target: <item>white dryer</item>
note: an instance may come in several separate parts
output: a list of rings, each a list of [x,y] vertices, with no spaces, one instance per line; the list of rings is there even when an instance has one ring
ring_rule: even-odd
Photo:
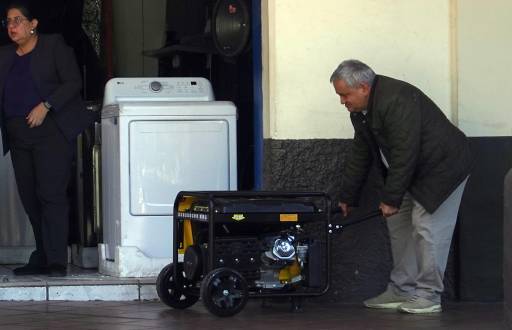
[[[236,108],[232,102],[215,101],[210,83],[204,78],[160,78],[114,78],[106,84],[101,123],[102,149],[101,153],[102,173],[102,201],[103,243],[99,245],[99,271],[104,274],[122,277],[137,277],[156,276],[165,265],[172,261],[173,213],[174,198],[180,190],[237,190],[236,138]]]

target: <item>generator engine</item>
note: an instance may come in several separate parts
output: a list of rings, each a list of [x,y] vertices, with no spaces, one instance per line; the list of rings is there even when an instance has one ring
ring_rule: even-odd
[[[263,290],[283,290],[292,289],[298,286],[317,287],[321,285],[321,248],[319,242],[305,235],[299,227],[284,231],[264,234],[260,236],[228,237],[217,237],[215,241],[215,251],[214,268],[228,267],[238,271],[249,282],[249,286]],[[190,245],[186,250],[184,257],[184,269],[185,277],[190,280],[199,280],[203,270],[207,265],[208,244]]]
[[[254,282],[256,287],[267,289],[281,289],[293,286],[295,284],[300,282],[305,278],[304,269],[307,262],[309,243],[307,238],[300,238],[301,234],[298,230],[292,231],[282,231],[279,235],[267,236],[262,239],[263,243],[262,246],[263,250],[261,256],[260,279]]]

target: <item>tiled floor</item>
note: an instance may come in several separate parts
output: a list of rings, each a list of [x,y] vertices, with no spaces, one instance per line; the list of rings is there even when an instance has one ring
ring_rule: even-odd
[[[17,277],[12,274],[12,266],[0,266],[0,301],[0,330],[33,329],[69,329],[73,330],[94,329],[124,330],[143,329],[192,329],[196,330],[209,329],[276,329],[280,330],[323,329],[462,329],[486,330],[505,329],[503,322],[503,307],[501,303],[451,303],[444,306],[444,312],[436,315],[409,315],[387,310],[367,310],[359,304],[333,304],[317,298],[306,301],[301,312],[290,312],[290,303],[270,302],[263,307],[260,300],[251,300],[241,313],[230,318],[219,318],[207,312],[200,301],[187,310],[175,310],[156,300],[155,278],[137,279],[115,278],[70,266],[68,278],[49,278],[45,276],[27,276]]]
[[[484,330],[503,329],[502,304],[485,304],[459,303],[446,306],[443,313],[435,315],[411,315],[385,310],[369,310],[357,305],[319,303],[312,301],[305,304],[302,312],[290,312],[287,304],[273,304],[263,308],[258,300],[252,300],[241,313],[230,318],[218,318],[208,313],[200,302],[185,310],[174,310],[158,302],[0,302],[0,329],[70,329],[74,330],[93,329],[125,330],[146,329],[246,329],[276,329],[280,330],[323,329],[444,329]]]

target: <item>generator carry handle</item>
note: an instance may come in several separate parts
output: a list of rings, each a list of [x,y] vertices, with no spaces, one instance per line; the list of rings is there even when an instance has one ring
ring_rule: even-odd
[[[331,221],[330,226],[335,229],[340,229],[373,219],[373,218],[382,216],[382,212],[380,209],[376,209],[350,220],[351,216],[343,217],[341,221]],[[337,206],[332,207],[331,211],[331,215],[341,213],[341,208]]]

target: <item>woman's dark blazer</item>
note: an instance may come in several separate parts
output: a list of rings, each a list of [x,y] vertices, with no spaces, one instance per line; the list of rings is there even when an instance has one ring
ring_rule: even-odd
[[[61,35],[53,34],[40,34],[36,45],[32,52],[31,59],[31,70],[35,85],[43,101],[49,102],[52,107],[45,120],[54,120],[66,139],[71,141],[93,121],[93,112],[87,111],[81,96],[82,80],[73,50],[65,42]],[[7,77],[11,66],[16,55],[16,44],[11,44],[0,48],[0,108],[0,123],[2,128],[3,150],[5,155],[9,150],[9,143],[5,128],[5,123],[3,119],[3,95]]]

